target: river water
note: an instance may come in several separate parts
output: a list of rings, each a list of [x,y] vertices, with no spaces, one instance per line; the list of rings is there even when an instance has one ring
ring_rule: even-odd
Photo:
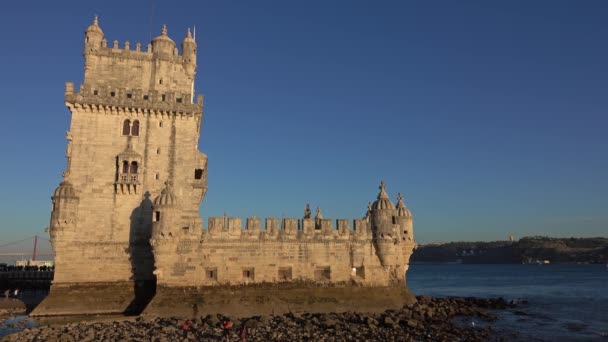
[[[513,333],[517,333],[515,340],[534,341],[608,341],[608,272],[604,265],[478,265],[438,264],[412,264],[407,274],[408,287],[417,295],[446,296],[500,297],[510,300],[526,301],[528,303],[517,308],[497,311],[500,319],[492,324],[502,336],[511,337]],[[26,317],[16,317],[18,319],[0,322],[0,337],[38,323]],[[476,322],[478,327],[484,322]]]
[[[417,295],[448,296],[502,297],[508,300],[525,300],[529,303],[518,308],[499,312],[499,321],[492,324],[504,334],[517,333],[519,339],[530,341],[580,341],[601,340],[608,341],[608,272],[605,265],[512,265],[412,264],[407,274],[408,287]]]

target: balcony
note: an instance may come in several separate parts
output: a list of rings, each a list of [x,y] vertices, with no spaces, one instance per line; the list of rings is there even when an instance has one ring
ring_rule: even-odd
[[[139,174],[122,173],[120,174],[119,174],[117,183],[120,184],[129,184],[138,185],[139,183],[138,178]]]

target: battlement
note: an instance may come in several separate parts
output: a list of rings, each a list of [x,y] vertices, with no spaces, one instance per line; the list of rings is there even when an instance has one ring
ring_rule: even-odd
[[[327,240],[370,239],[372,238],[369,222],[362,219],[353,220],[354,231],[352,230],[348,219],[321,219],[305,218],[301,219],[295,218],[280,218],[273,217],[265,219],[265,228],[261,228],[261,220],[255,216],[247,218],[243,228],[243,219],[236,217],[220,216],[222,217],[209,217],[207,229],[203,233],[204,238],[208,240]]]
[[[146,93],[157,91],[162,94],[167,94],[171,92],[182,93],[190,93],[193,97],[194,81],[197,66],[196,61],[197,45],[189,30],[181,44],[181,54],[176,44],[168,35],[167,27],[163,26],[161,34],[155,38],[143,50],[141,42],[136,43],[134,51],[129,41],[125,42],[122,49],[118,40],[114,40],[110,47],[96,17],[93,24],[88,27],[85,33],[84,57],[85,61],[84,72],[84,84],[99,88],[105,87],[139,89]]]
[[[160,111],[175,113],[180,113],[190,115],[198,115],[202,114],[204,98],[202,94],[196,95],[196,102],[192,97],[190,92],[178,92],[170,91],[162,93],[156,90],[131,89],[122,87],[104,86],[98,86],[83,84],[80,87],[79,92],[74,92],[74,84],[71,82],[66,82],[65,95],[65,102],[69,104],[94,105],[102,106],[119,107],[141,110]]]

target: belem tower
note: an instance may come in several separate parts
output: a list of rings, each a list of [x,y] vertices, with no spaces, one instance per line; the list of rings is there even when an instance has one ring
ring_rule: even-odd
[[[194,303],[203,311],[239,315],[293,311],[378,311],[416,301],[405,285],[405,276],[414,246],[412,215],[399,194],[396,205],[390,200],[383,182],[376,200],[361,219],[326,219],[318,209],[314,213],[307,205],[302,218],[265,218],[209,217],[205,228],[198,210],[207,190],[208,157],[197,149],[203,117],[203,96],[193,94],[197,64],[197,45],[189,30],[180,47],[170,38],[166,27],[146,46],[107,41],[96,17],[84,34],[84,81],[76,91],[73,83],[66,83],[65,102],[72,116],[67,138],[67,163],[62,182],[53,194],[49,232],[55,256],[55,273],[49,296],[34,310],[33,315],[54,315],[128,312],[161,315],[185,313]]]

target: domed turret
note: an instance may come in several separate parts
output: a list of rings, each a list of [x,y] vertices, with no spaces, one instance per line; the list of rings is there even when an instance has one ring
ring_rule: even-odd
[[[183,41],[181,45],[182,49],[182,55],[184,68],[188,76],[193,77],[195,73],[196,69],[196,53],[197,45],[189,29],[188,28],[187,34]]]
[[[405,205],[402,194],[398,192],[398,202],[396,207],[397,209],[397,216],[400,217],[405,217],[410,218],[412,217],[411,213],[407,207]]]
[[[74,188],[70,182],[64,179],[56,189],[51,197],[52,201],[51,220],[50,219],[49,232],[50,232],[52,241],[60,231],[63,232],[67,229],[71,230],[76,226],[76,222],[79,199]]]
[[[102,41],[104,36],[103,32],[98,23],[98,18],[96,15],[93,22],[85,31],[85,53],[90,52],[97,51],[102,45]]]
[[[77,197],[74,189],[71,183],[67,181],[63,181],[59,185],[54,192],[52,199],[54,200],[57,199],[57,200],[62,199],[72,199]]]
[[[156,208],[160,207],[175,206],[177,203],[177,199],[173,192],[169,182],[167,182],[166,181],[164,189],[160,192],[162,193],[154,199],[154,207]]]
[[[173,56],[176,45],[172,39],[167,35],[167,29],[166,25],[163,25],[162,30],[160,35],[153,39],[151,43],[152,45],[152,50],[155,55],[165,57],[169,57]]]
[[[380,189],[381,190],[378,196],[377,195],[377,199],[372,205],[372,210],[394,210],[395,208],[394,204],[391,202],[389,197],[385,189],[385,184],[382,180],[381,182]]]

